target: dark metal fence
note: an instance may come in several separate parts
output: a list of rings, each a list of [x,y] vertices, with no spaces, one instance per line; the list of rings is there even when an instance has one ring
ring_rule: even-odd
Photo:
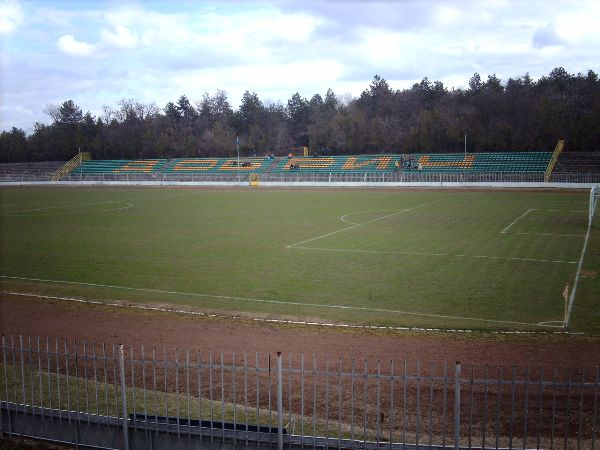
[[[60,421],[80,431],[72,434],[70,442],[88,444],[94,425],[119,430],[119,438],[112,448],[140,448],[140,439],[155,439],[153,448],[165,448],[179,440],[257,447],[265,445],[289,448],[307,447],[416,449],[420,448],[589,449],[597,449],[600,427],[598,400],[600,389],[600,368],[545,370],[541,369],[497,366],[464,366],[459,363],[448,364],[348,359],[298,355],[201,352],[186,350],[172,351],[56,339],[2,336],[0,429],[7,434],[24,434],[18,426],[23,417]],[[55,439],[43,426],[32,431],[40,438]],[[166,436],[171,444],[160,447]]]

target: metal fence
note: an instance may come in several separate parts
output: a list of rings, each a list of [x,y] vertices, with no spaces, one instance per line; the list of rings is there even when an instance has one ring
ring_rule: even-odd
[[[394,182],[420,182],[439,183],[462,182],[544,182],[544,173],[524,172],[479,172],[471,173],[450,172],[444,173],[422,172],[354,173],[314,173],[286,172],[284,173],[265,173],[260,175],[260,182],[317,182],[324,183],[347,182],[361,183]],[[192,174],[115,174],[80,175],[75,171],[62,180],[69,181],[149,181],[172,182],[249,182],[249,173],[237,174],[204,173]],[[551,181],[556,182],[585,183],[593,183],[600,182],[600,173],[594,172],[587,173],[567,173],[553,174]]]
[[[420,182],[437,183],[510,182],[544,182],[544,174],[531,172],[450,172],[444,173],[422,172],[354,173],[316,173],[286,172],[284,173],[269,173],[259,174],[260,182],[284,182],[288,183],[307,182],[330,183],[346,182],[359,183],[397,182],[416,183]],[[80,174],[75,170],[61,180],[63,181],[78,182],[100,182],[104,181],[145,182],[167,183],[172,182],[239,182],[248,183],[250,174],[246,173],[208,173],[186,174],[157,173],[153,174],[118,174]],[[600,172],[578,172],[576,173],[554,173],[551,177],[551,182],[578,183],[600,183]],[[49,175],[37,173],[1,173],[0,182],[50,181]]]
[[[286,448],[308,447],[417,449],[421,448],[594,449],[598,447],[600,368],[550,370],[495,366],[464,366],[459,363],[448,364],[346,359],[299,355],[181,351],[39,338],[2,336],[0,429],[7,434],[24,434],[17,426],[22,417],[57,420],[80,430],[95,424],[119,429],[119,440],[110,448],[142,448],[140,439],[157,438],[152,447],[161,449],[159,436],[180,440],[260,447],[266,444]],[[79,431],[69,440],[75,444],[87,437]],[[40,425],[37,437],[53,439]]]

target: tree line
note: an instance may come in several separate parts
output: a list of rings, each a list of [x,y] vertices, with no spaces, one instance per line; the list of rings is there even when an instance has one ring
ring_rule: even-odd
[[[147,104],[124,98],[114,107],[104,106],[98,117],[83,111],[74,101],[68,100],[59,105],[48,105],[45,110],[52,121],[51,125],[36,123],[31,134],[15,127],[0,134],[0,162],[68,160],[79,151],[90,151],[95,159],[117,159],[233,156],[236,152],[236,140],[238,136],[241,155],[287,154],[290,148],[307,146],[313,154],[319,151],[331,154],[442,152],[463,151],[467,134],[467,151],[550,151],[559,137],[565,139],[569,151],[600,151],[600,80],[595,72],[571,74],[560,66],[536,81],[527,75],[509,79],[504,83],[494,74],[484,80],[477,72],[470,78],[468,88],[449,89],[440,82],[425,78],[408,89],[392,90],[385,79],[377,75],[358,98],[339,97],[330,88],[324,97],[317,93],[308,100],[296,92],[286,103],[264,103],[256,93],[245,92],[238,109],[233,109],[224,90],[205,95],[193,105],[185,94],[161,108],[153,103]]]

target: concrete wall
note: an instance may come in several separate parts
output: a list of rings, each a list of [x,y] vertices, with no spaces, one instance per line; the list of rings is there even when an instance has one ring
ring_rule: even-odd
[[[463,189],[474,188],[521,189],[589,189],[593,186],[600,184],[588,183],[526,182],[329,182],[261,182],[259,187],[304,187],[363,188],[367,187],[378,188],[459,188]],[[217,182],[205,181],[199,182],[161,181],[62,181],[56,182],[50,181],[30,182],[0,182],[0,187],[21,186],[43,186],[70,187],[119,186],[124,187],[133,186],[156,187],[249,187],[249,182]]]

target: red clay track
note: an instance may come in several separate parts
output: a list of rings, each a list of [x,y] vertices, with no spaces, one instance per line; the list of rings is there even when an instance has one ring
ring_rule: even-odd
[[[110,343],[124,343],[129,345],[172,349],[211,350],[240,353],[245,352],[273,353],[277,351],[295,354],[341,356],[345,358],[419,361],[426,362],[453,362],[459,360],[464,364],[515,365],[522,367],[565,368],[600,366],[600,338],[563,335],[506,336],[476,333],[465,335],[445,333],[384,332],[324,329],[316,327],[286,326],[231,319],[214,319],[186,316],[169,313],[151,312],[103,306],[96,306],[36,298],[20,297],[3,294],[0,298],[0,331],[6,335],[45,336]]]

